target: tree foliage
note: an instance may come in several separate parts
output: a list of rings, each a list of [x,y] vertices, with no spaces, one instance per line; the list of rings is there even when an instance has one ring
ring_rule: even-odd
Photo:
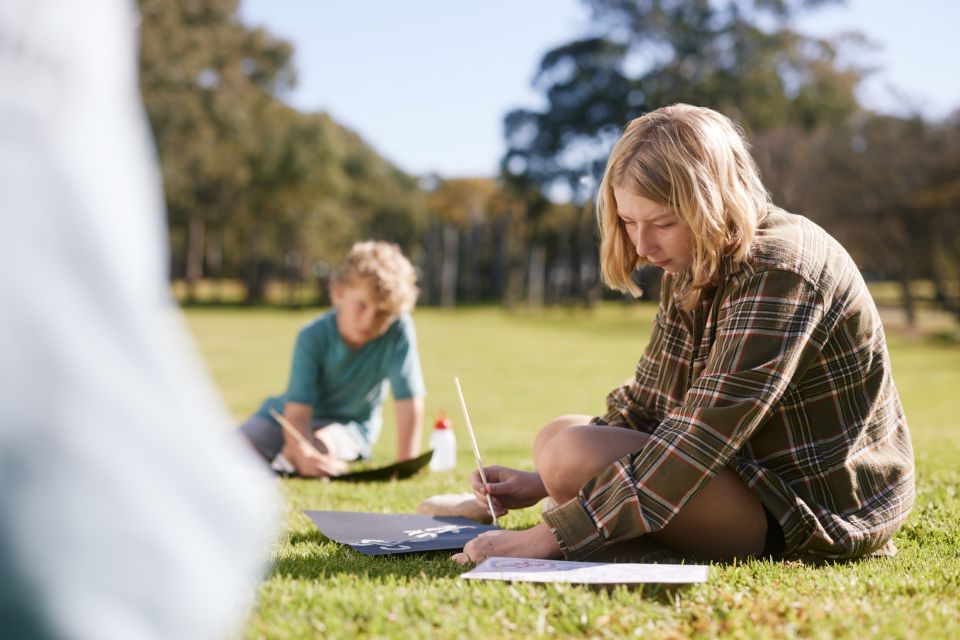
[[[937,124],[918,117],[899,117],[862,112],[850,125],[810,133],[781,129],[759,135],[755,150],[769,184],[774,185],[774,199],[789,209],[803,212],[830,230],[851,252],[866,275],[897,281],[901,289],[901,297],[908,324],[916,322],[914,281],[929,278],[934,284],[936,302],[956,313],[959,306],[956,285],[960,271],[960,231],[957,212],[960,207],[960,137],[956,119]]]
[[[627,121],[657,107],[678,102],[686,102],[715,108],[757,130],[797,123],[808,131],[821,124],[842,121],[857,111],[857,101],[853,92],[861,74],[838,66],[836,48],[827,41],[804,36],[789,26],[794,15],[829,0],[730,0],[723,2],[704,0],[584,0],[593,15],[592,34],[545,53],[533,82],[548,100],[544,110],[518,109],[505,117],[505,131],[509,147],[502,164],[507,175],[522,175],[545,188],[561,187],[577,201],[590,197],[605,164],[607,153]]]
[[[544,53],[532,82],[547,102],[542,110],[517,109],[504,116],[507,149],[500,179],[431,177],[418,182],[382,158],[356,134],[323,113],[302,113],[283,102],[296,79],[291,44],[238,21],[236,0],[141,0],[141,88],[158,147],[169,215],[173,272],[193,284],[203,277],[243,279],[249,302],[262,299],[267,282],[280,276],[293,283],[338,262],[353,242],[370,236],[396,242],[420,266],[424,302],[447,305],[495,299],[509,304],[592,303],[599,293],[592,200],[610,148],[628,120],[654,108],[680,101],[713,107],[741,123],[754,145],[754,154],[777,204],[816,219],[848,247],[866,273],[900,281],[908,319],[914,316],[912,283],[919,277],[932,280],[937,301],[960,316],[960,114],[943,122],[873,114],[859,106],[854,92],[865,71],[839,64],[842,48],[861,42],[855,34],[835,43],[801,34],[793,27],[796,15],[833,0],[583,0],[591,12],[581,37]],[[650,274],[640,274],[648,291],[658,280]]]
[[[899,281],[908,321],[915,319],[913,283],[916,278],[932,278],[938,300],[955,311],[960,307],[957,283],[960,261],[957,210],[960,206],[958,120],[932,124],[919,117],[895,117],[870,113],[859,105],[854,91],[867,70],[839,64],[842,48],[863,44],[862,37],[851,33],[834,42],[807,36],[793,28],[795,16],[831,0],[583,0],[590,10],[591,27],[582,37],[545,53],[533,81],[547,99],[543,110],[519,109],[506,114],[505,131],[508,148],[501,165],[506,182],[570,196],[576,202],[590,203],[605,165],[607,154],[627,121],[662,106],[682,101],[715,108],[741,123],[754,144],[754,154],[776,203],[816,219],[844,242],[867,273]],[[591,253],[584,266],[595,260],[594,243],[588,243]]]
[[[159,151],[171,229],[173,267],[192,284],[204,276],[234,275],[243,278],[250,303],[261,299],[268,279],[281,274],[292,280],[302,278],[315,260],[337,262],[353,241],[370,236],[398,242],[409,251],[416,243],[423,213],[417,182],[382,159],[355,134],[341,127],[325,114],[304,114],[284,104],[282,98],[295,82],[291,45],[261,29],[246,26],[237,19],[237,0],[141,0],[141,88]]]

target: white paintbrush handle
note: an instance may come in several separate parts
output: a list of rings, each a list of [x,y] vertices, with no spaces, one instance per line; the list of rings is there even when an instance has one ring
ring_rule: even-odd
[[[498,526],[498,520],[494,509],[489,491],[489,486],[484,471],[479,449],[471,423],[458,377],[454,376],[454,381],[472,445],[481,481],[487,492],[486,496],[491,515],[493,519],[493,523]]]

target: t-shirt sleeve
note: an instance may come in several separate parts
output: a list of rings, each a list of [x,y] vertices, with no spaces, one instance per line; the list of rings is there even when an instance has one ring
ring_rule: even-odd
[[[394,399],[405,399],[425,396],[425,384],[423,378],[417,344],[416,334],[412,318],[405,314],[398,320],[401,330],[391,357],[390,366],[388,375]]]
[[[298,335],[294,347],[289,380],[286,396],[286,400],[310,405],[315,403],[317,399],[318,378],[321,374],[323,341],[318,331],[319,327],[315,322],[301,329]]]
[[[725,466],[774,409],[792,381],[815,360],[826,338],[823,332],[824,303],[813,287],[796,274],[774,271],[755,274],[738,285],[724,303],[718,320],[717,337],[703,374],[692,384],[681,405],[670,411],[654,431],[643,449],[624,457],[589,480],[573,500],[543,515],[568,558],[585,558],[604,546],[662,529],[719,470]]]

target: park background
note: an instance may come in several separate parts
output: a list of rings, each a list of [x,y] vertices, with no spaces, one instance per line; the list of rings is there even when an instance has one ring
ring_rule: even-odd
[[[529,444],[539,425],[559,412],[600,412],[604,394],[629,375],[650,331],[659,274],[654,270],[637,273],[647,301],[634,302],[599,286],[592,197],[607,153],[626,120],[678,100],[714,107],[742,123],[775,203],[816,220],[850,248],[881,306],[895,368],[918,454],[918,502],[895,559],[822,567],[754,561],[715,566],[710,583],[688,590],[610,590],[514,585],[464,585],[444,555],[371,561],[329,542],[298,512],[303,508],[411,512],[426,495],[465,490],[473,459],[463,433],[457,470],[387,485],[346,485],[284,480],[287,519],[246,635],[253,637],[589,636],[948,637],[959,635],[960,503],[956,495],[960,446],[954,391],[960,383],[960,111],[952,73],[951,3],[852,2],[846,20],[842,2],[780,1],[610,0],[450,3],[141,0],[141,87],[162,167],[169,225],[171,281],[200,349],[235,418],[252,412],[264,395],[283,390],[296,329],[329,303],[325,279],[354,241],[371,237],[397,242],[418,267],[422,297],[415,315],[429,391],[428,415],[445,407],[457,419],[451,376],[460,375],[489,462],[530,468]],[[849,26],[883,15],[917,52],[910,66]],[[393,457],[390,409],[375,461]],[[510,515],[506,527],[525,527],[539,521],[534,508]],[[519,76],[528,85],[515,95],[498,91]],[[492,94],[502,102],[478,112]]]

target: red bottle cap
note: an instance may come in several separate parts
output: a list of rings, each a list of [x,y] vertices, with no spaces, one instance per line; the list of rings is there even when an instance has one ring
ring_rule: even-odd
[[[443,430],[452,428],[452,423],[450,419],[446,417],[445,411],[441,410],[438,413],[434,426],[434,429],[438,429]]]

